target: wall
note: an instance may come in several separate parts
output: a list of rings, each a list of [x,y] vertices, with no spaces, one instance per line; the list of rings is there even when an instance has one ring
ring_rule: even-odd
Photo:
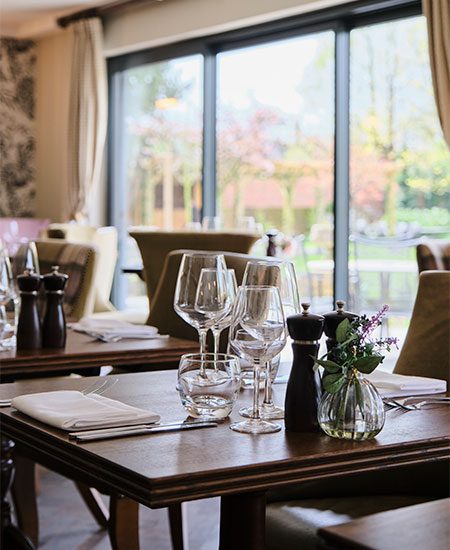
[[[41,39],[37,43],[36,100],[37,149],[36,154],[37,188],[36,199],[36,216],[49,218],[53,221],[66,221],[68,208],[66,184],[67,178],[68,103],[69,105],[70,68],[72,33],[69,29]]]
[[[149,47],[153,47],[177,41],[227,31],[331,6],[345,3],[350,0],[164,0],[160,2],[155,2],[128,9],[121,13],[109,16],[105,22],[105,51],[107,56],[112,56]]]
[[[0,41],[0,70],[1,90],[0,113],[0,153],[1,157],[0,174],[0,216],[32,216],[35,211],[35,111],[34,93],[35,83],[36,48],[34,42],[27,40],[17,40],[3,37]]]

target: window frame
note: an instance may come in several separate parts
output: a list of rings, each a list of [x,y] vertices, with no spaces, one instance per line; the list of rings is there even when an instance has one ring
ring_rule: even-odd
[[[122,307],[120,283],[124,241],[126,237],[126,216],[123,211],[126,204],[126,183],[121,148],[121,137],[123,133],[121,126],[121,98],[123,82],[121,76],[125,70],[141,65],[199,54],[203,56],[203,130],[202,163],[202,215],[213,216],[216,212],[216,137],[217,87],[217,55],[222,52],[325,31],[335,31],[335,41],[334,198],[334,298],[348,299],[349,193],[350,177],[349,168],[350,146],[350,33],[354,28],[420,15],[422,11],[421,0],[360,0],[332,7],[235,30],[125,54],[108,59],[109,111],[107,172],[108,198],[108,223],[116,226],[119,234],[119,253],[112,299],[117,306]]]

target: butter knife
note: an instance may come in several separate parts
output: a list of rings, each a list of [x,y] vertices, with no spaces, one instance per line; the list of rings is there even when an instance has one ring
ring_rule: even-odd
[[[112,426],[94,429],[86,429],[78,431],[72,431],[68,434],[70,438],[74,439],[78,436],[91,435],[100,435],[119,432],[158,427],[189,425],[195,424],[195,425],[214,422],[214,420],[203,420],[199,419],[199,420],[186,421],[180,420],[172,422],[162,423],[143,423],[131,425],[119,426]]]
[[[109,431],[108,433],[96,434],[87,434],[75,436],[75,441],[80,442],[85,442],[132,436],[144,434],[161,433],[175,431],[181,431],[185,430],[206,428],[219,426],[214,422],[205,422],[203,423],[196,423],[180,424],[160,426],[157,425],[152,427],[141,427],[136,429]]]

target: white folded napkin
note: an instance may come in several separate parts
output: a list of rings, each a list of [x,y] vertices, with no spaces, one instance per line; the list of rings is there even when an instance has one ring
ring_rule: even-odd
[[[445,392],[447,391],[447,382],[443,380],[423,377],[394,374],[380,370],[376,370],[366,376],[369,381],[373,383],[383,397],[394,397],[431,394]]]
[[[77,391],[66,390],[32,394],[15,397],[12,401],[12,406],[21,412],[46,424],[68,431],[86,428],[112,427],[145,423],[159,422],[160,416],[151,411],[141,409],[95,394],[85,395]]]
[[[143,339],[158,338],[163,336],[158,334],[158,330],[156,327],[144,325],[137,325],[118,320],[108,319],[93,319],[84,317],[77,323],[72,323],[71,328],[78,332],[91,333],[95,333],[105,337],[138,338]]]

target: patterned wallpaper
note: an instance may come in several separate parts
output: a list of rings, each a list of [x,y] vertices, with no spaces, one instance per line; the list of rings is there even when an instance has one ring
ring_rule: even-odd
[[[35,76],[36,54],[35,44],[31,41],[2,38],[0,42],[0,197],[0,216],[32,216],[34,211],[35,181],[34,177],[35,165],[35,129],[34,124],[35,96]]]

